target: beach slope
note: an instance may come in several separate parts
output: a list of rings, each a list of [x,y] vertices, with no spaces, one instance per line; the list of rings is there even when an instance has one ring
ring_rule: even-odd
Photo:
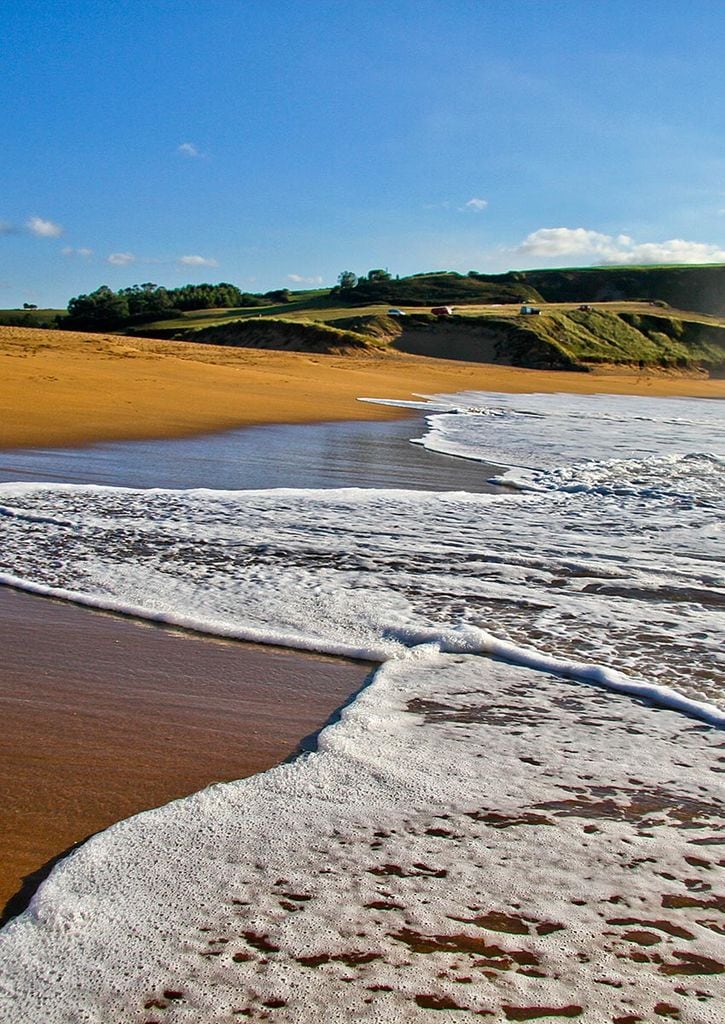
[[[0,326],[0,447],[72,446],[95,441],[186,436],[257,424],[400,417],[402,411],[357,402],[361,396],[407,399],[413,394],[464,391],[611,393],[725,398],[725,382],[697,375],[647,374],[640,371],[583,373],[533,370],[392,353],[331,355],[239,349],[218,346]]]

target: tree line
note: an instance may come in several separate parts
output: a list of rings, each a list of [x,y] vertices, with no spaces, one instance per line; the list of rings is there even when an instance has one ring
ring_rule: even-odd
[[[387,282],[391,280],[392,276],[387,270],[378,268],[370,270],[366,275],[357,276],[354,272],[348,270],[341,272],[338,276],[338,286],[331,291],[343,294],[348,293],[359,287],[364,288],[366,284],[378,284]]]
[[[58,325],[70,329],[109,329],[128,324],[140,324],[164,318],[168,320],[189,310],[219,308],[238,308],[290,302],[292,296],[288,289],[279,289],[262,294],[243,292],[234,285],[224,282],[217,284],[191,284],[169,289],[151,282],[147,282],[115,291],[106,285],[101,286],[93,292],[71,298],[67,306],[68,314]]]

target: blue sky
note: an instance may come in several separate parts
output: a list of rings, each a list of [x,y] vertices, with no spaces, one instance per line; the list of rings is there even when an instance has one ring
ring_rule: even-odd
[[[13,0],[3,6],[1,104],[5,114],[0,153],[0,306],[64,306],[70,297],[105,283],[115,288],[146,281],[172,286],[192,281],[229,281],[249,290],[334,284],[340,271],[387,267],[394,275],[439,269],[499,271],[515,268],[646,262],[725,262],[725,6],[717,0],[535,0],[357,0],[247,2],[243,0]]]

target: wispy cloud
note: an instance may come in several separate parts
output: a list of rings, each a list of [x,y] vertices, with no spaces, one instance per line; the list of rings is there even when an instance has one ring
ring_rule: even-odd
[[[198,255],[186,255],[179,258],[177,261],[180,265],[195,267],[218,267],[218,261],[212,258],[208,258]]]
[[[26,226],[29,231],[39,237],[55,238],[60,236],[63,232],[63,227],[57,223],[35,216],[31,216],[26,222]]]
[[[467,212],[480,213],[487,208],[489,202],[485,199],[475,197],[468,200],[463,206],[458,209],[462,212]]]
[[[93,250],[89,248],[85,247],[74,248],[70,246],[65,246],[61,251],[63,255],[70,257],[78,257],[87,258],[93,255]]]
[[[513,251],[516,256],[527,258],[557,259],[567,257],[588,258],[602,263],[623,265],[634,264],[725,262],[725,249],[711,244],[678,239],[672,239],[660,242],[637,242],[629,236],[623,234],[612,236],[589,229],[559,227],[540,229],[528,235]]]
[[[473,197],[461,204],[461,199],[453,200],[447,199],[437,202],[424,204],[423,208],[427,210],[450,210],[455,212],[468,213],[481,213],[488,207],[489,203],[487,199],[480,197]]]
[[[137,261],[137,257],[133,254],[128,252],[111,253],[107,258],[107,262],[112,265],[121,267],[126,266]]]
[[[177,153],[191,159],[203,157],[203,154],[195,144],[191,142],[184,142],[177,147]]]
[[[305,276],[292,273],[287,275],[287,280],[296,284],[304,284],[317,285],[322,284],[323,280],[322,276],[318,275],[312,276]]]

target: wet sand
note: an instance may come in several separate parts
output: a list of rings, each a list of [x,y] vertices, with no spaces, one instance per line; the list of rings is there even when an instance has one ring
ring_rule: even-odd
[[[137,812],[189,794],[214,782],[241,778],[271,767],[298,750],[302,738],[316,732],[365,680],[371,665],[201,637],[0,588],[0,707],[4,724],[0,739],[0,903],[8,916],[19,911],[44,875],[48,863],[91,834]]]

